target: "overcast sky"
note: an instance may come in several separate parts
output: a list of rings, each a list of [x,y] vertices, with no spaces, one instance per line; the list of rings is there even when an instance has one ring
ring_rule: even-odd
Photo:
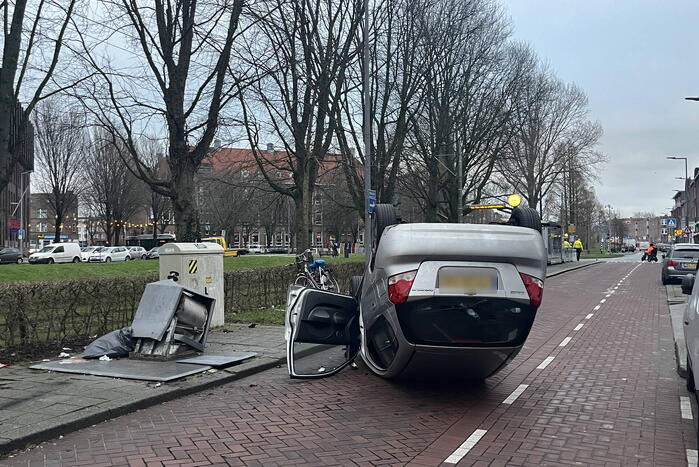
[[[514,38],[531,44],[542,59],[546,60],[562,79],[574,82],[583,88],[589,96],[591,116],[602,124],[605,133],[599,149],[609,157],[595,190],[602,204],[611,204],[626,216],[640,210],[664,214],[672,204],[673,189],[681,189],[684,182],[673,177],[684,177],[684,162],[664,160],[667,155],[688,156],[690,177],[699,160],[699,102],[685,101],[684,96],[699,96],[699,0],[502,0],[514,24]]]

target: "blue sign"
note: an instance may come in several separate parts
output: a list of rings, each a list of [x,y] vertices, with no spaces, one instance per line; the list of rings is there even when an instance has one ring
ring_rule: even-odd
[[[367,208],[369,213],[373,213],[376,205],[376,191],[374,190],[368,190],[368,199]]]
[[[667,218],[661,220],[661,224],[668,227],[675,228],[677,227],[677,219],[675,218]]]

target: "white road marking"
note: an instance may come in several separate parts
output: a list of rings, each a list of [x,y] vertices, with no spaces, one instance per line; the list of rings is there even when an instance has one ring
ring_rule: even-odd
[[[511,404],[528,388],[528,384],[521,384],[501,403],[506,404]]]
[[[554,357],[552,356],[550,356],[545,359],[544,360],[536,369],[542,370],[546,368],[554,359]]]
[[[589,313],[584,319],[588,320],[594,316],[594,314],[593,313]]]
[[[614,290],[617,290],[618,288],[618,286],[614,287]]]
[[[559,347],[565,347],[572,339],[571,337],[567,337],[563,339],[559,345]]]
[[[606,302],[606,299],[603,299],[599,302],[602,304]]]
[[[482,429],[477,429],[443,462],[451,464],[457,464],[475,445],[483,436],[487,431]]]
[[[593,310],[596,311],[598,311],[601,307],[602,306],[598,305],[596,306],[595,306]]]
[[[583,323],[579,323],[574,329],[574,331],[578,331],[583,327]],[[592,316],[590,315],[589,315],[587,316]]]
[[[685,396],[680,396],[680,406],[681,410],[682,418],[692,420],[693,418],[691,403],[689,397]]]
[[[686,454],[688,467],[697,467],[697,466],[699,459],[699,453],[697,450],[691,449],[686,449]]]

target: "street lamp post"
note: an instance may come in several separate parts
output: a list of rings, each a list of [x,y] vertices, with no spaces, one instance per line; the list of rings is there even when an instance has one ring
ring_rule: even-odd
[[[683,189],[684,195],[685,206],[684,210],[685,224],[685,228],[689,228],[689,220],[688,211],[689,205],[688,207],[689,200],[687,191],[688,169],[688,158],[686,157],[667,156],[666,159],[671,160],[684,160],[685,168],[685,181]],[[693,244],[693,236],[688,234],[688,242]]]
[[[370,94],[370,80],[369,39],[369,0],[364,0],[363,5],[364,13],[363,58],[364,63],[363,86],[362,85],[364,110],[363,116],[364,164],[365,203],[364,242],[365,265],[368,266],[370,258],[368,249],[371,248],[371,217],[369,211],[369,201],[371,186],[371,153]]]
[[[19,249],[22,255],[23,253],[23,240],[26,234],[26,230],[28,230],[24,228],[24,207],[23,203],[25,196],[26,191],[29,187],[29,183],[25,189],[24,184],[24,175],[32,173],[32,170],[20,172],[20,198],[15,209],[11,215],[14,216],[18,208],[20,211],[20,227],[21,235],[18,235],[19,239]]]

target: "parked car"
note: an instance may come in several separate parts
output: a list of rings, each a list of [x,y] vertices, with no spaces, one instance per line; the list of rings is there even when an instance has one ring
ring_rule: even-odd
[[[0,248],[0,263],[17,263],[19,264],[23,262],[22,254],[19,249],[13,248]]]
[[[89,262],[101,262],[124,261],[128,261],[132,259],[127,248],[123,246],[118,246],[114,247],[100,247],[90,254]]]
[[[155,247],[151,249],[150,248],[147,253],[146,259],[159,259],[159,247]]]
[[[350,282],[349,295],[295,285],[290,286],[287,299],[286,329],[288,370],[292,378],[318,378],[335,374],[351,362],[359,352],[372,372],[386,378],[430,379],[447,377],[481,380],[497,372],[519,353],[529,333],[542,300],[547,261],[547,255],[541,236],[541,223],[536,211],[525,208],[514,208],[508,225],[470,224],[399,223],[391,205],[378,204],[375,209],[371,258],[363,276],[354,276]],[[310,344],[320,344],[322,350],[309,351]]]
[[[698,374],[694,373],[693,369],[695,365],[699,365],[699,287],[695,286],[695,274],[689,274],[682,279],[682,292],[690,296],[688,299],[683,315],[683,331],[685,342],[687,357],[687,365],[686,388],[695,398],[697,396],[696,389],[699,385]]]
[[[81,261],[81,253],[79,243],[55,243],[46,246],[29,257],[29,263],[34,264],[45,263],[49,264],[58,263],[77,263]]]
[[[671,249],[667,255],[663,255],[663,260],[661,274],[662,285],[666,285],[673,281],[681,281],[683,277],[689,274],[695,274],[699,260],[699,244],[679,243],[673,245]]]
[[[81,248],[81,261],[84,262],[88,262],[90,256],[97,248],[101,248],[98,246],[87,246],[89,247],[85,247]]]
[[[137,246],[130,246],[132,247],[127,247],[129,254],[132,259],[146,259],[147,255],[147,251],[143,247]]]

